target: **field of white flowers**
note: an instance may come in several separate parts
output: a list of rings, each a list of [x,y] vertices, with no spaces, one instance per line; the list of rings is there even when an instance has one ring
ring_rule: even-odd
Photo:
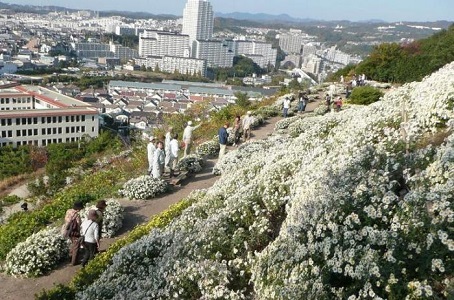
[[[287,128],[292,137],[276,135],[265,140],[248,143],[229,153],[217,164],[216,169],[222,175],[212,188],[191,194],[198,201],[165,229],[154,230],[149,235],[119,251],[112,264],[95,283],[76,296],[80,299],[402,299],[437,299],[452,296],[454,237],[454,135],[454,62],[419,83],[408,84],[387,94],[384,100],[366,107],[352,107],[342,112],[304,118],[294,118]]]

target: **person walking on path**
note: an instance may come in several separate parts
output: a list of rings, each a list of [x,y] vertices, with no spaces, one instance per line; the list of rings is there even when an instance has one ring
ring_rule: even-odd
[[[285,97],[284,101],[283,102],[283,116],[285,119],[288,115],[288,111],[290,108],[290,102],[291,102],[289,98],[290,97]]]
[[[183,136],[183,141],[185,145],[184,154],[185,157],[190,154],[190,152],[192,144],[192,139],[193,131],[200,127],[202,123],[199,124],[195,126],[192,126],[192,121],[188,121],[186,128],[184,129]]]
[[[79,213],[83,208],[83,203],[78,201],[74,203],[73,208],[67,210],[65,217],[65,223],[62,228],[62,234],[71,240],[70,254],[71,260],[71,265],[76,265],[77,261],[77,258],[80,246],[79,240],[80,234],[81,224],[82,222]]]
[[[153,164],[153,159],[154,153],[156,149],[155,142],[155,138],[152,136],[149,137],[149,142],[147,145],[147,155],[149,167],[148,168],[148,175],[151,175]]]
[[[94,210],[96,212],[97,216],[95,221],[98,225],[98,233],[99,241],[102,237],[102,231],[104,215],[105,210],[107,206],[107,202],[105,200],[102,200],[98,201]],[[98,250],[99,246],[98,248],[95,250]]]
[[[176,133],[174,133],[173,138],[170,143],[170,162],[169,160],[170,175],[171,177],[174,176],[174,172],[176,168],[178,161],[178,154],[179,150],[178,139],[178,134]]]
[[[298,97],[298,112],[300,113],[304,112],[307,104],[307,100],[308,100],[306,95],[304,94],[306,93],[300,93]]]
[[[219,141],[220,147],[219,155],[218,159],[220,159],[225,155],[226,145],[227,147],[228,137],[227,128],[229,127],[229,123],[228,122],[224,124],[224,126],[219,129],[218,133],[219,137]]]
[[[84,238],[84,242],[83,242],[85,250],[84,256],[82,260],[82,267],[86,267],[85,266],[89,260],[93,259],[99,246],[99,226],[96,221],[98,216],[96,210],[90,210],[88,214],[88,218],[82,222],[81,227],[81,232]]]
[[[251,136],[251,128],[253,120],[253,118],[251,115],[251,111],[248,111],[246,116],[243,120],[242,125],[243,129],[244,139],[245,142],[249,140]]]
[[[233,146],[238,146],[240,140],[241,134],[241,117],[238,115],[237,115],[234,122],[233,132],[234,136],[234,141]]]
[[[167,133],[166,131],[165,140],[165,168],[169,169],[170,153],[170,143],[172,138],[173,128],[174,127],[169,127]]]
[[[327,108],[328,113],[331,109],[331,99],[332,99],[330,95],[328,94],[327,93],[325,97],[325,101]]]
[[[338,112],[342,109],[341,108],[343,103],[342,102],[342,98],[339,96],[334,102],[335,108],[337,113]]]
[[[157,178],[156,179],[161,177],[164,171],[165,159],[165,154],[163,148],[164,146],[162,141],[158,141],[157,144],[157,148],[155,151],[153,159],[153,168],[152,172],[153,178]]]

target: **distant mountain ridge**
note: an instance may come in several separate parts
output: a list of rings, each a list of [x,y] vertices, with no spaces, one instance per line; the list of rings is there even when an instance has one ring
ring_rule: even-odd
[[[251,13],[239,12],[227,13],[215,12],[216,17],[229,18],[240,20],[260,21],[263,22],[298,22],[300,23],[317,21],[315,19],[305,18],[295,18],[287,14],[283,14],[275,15],[263,13]]]

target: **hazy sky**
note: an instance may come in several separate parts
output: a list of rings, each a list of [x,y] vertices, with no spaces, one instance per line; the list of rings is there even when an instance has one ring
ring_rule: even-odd
[[[350,20],[355,21],[360,20],[379,19],[387,21],[421,21],[454,20],[454,0],[325,0],[211,0],[215,12],[243,12],[277,14],[286,13],[294,17],[328,20]],[[185,4],[187,0],[70,0],[2,0],[3,2],[19,4],[48,5],[55,5],[79,9],[143,11],[158,14],[168,14],[181,15]]]

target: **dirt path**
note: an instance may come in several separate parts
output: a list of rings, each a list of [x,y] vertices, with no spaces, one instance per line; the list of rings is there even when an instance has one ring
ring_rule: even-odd
[[[146,222],[153,216],[161,212],[188,195],[192,191],[198,189],[203,189],[211,187],[217,179],[211,172],[216,160],[209,160],[201,173],[196,174],[189,177],[182,182],[180,187],[176,187],[172,192],[155,199],[146,201],[132,201],[124,199],[120,201],[125,209],[123,227],[115,238],[107,239],[103,239],[101,243],[101,250],[105,249],[117,239],[126,235],[133,228],[137,225]],[[19,279],[0,274],[0,300],[23,300],[34,299],[34,294],[46,289],[50,289],[56,284],[63,284],[67,283],[71,280],[75,273],[81,266],[73,266],[68,263],[64,263],[48,275],[37,278],[23,279]],[[264,125],[257,129],[252,131],[252,140],[265,138],[274,131],[274,126],[276,122],[282,119],[282,117],[275,117],[268,120]],[[308,103],[307,112],[311,111],[319,104],[313,103]],[[227,149],[232,151],[236,148],[228,147]]]

